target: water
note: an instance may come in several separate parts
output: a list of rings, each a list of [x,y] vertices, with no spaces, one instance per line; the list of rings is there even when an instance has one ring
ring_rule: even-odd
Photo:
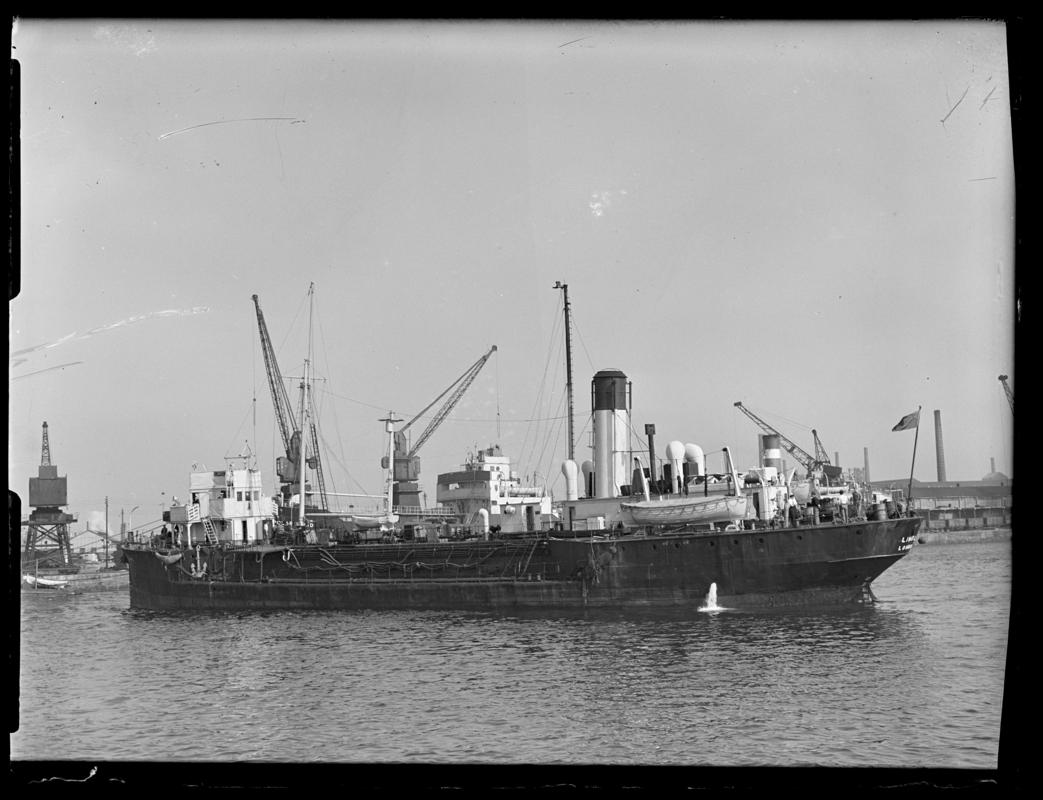
[[[126,594],[70,596],[22,594],[20,729],[10,739],[13,760],[475,764],[548,764],[996,768],[1010,602],[1011,544],[997,543],[919,546],[874,583],[878,606],[773,612],[719,611],[499,615],[461,612],[160,613],[129,610]]]
[[[710,584],[709,590],[703,604],[699,606],[699,611],[713,612],[725,610],[724,608],[718,605],[717,598],[717,585],[715,582]]]

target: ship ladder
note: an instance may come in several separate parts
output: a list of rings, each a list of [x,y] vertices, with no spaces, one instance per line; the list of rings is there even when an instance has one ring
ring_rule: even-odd
[[[216,545],[218,541],[215,525],[210,517],[204,517],[202,520],[205,532],[205,542],[209,545]]]

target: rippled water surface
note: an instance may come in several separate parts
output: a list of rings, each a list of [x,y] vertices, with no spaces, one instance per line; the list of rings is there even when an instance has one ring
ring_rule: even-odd
[[[484,763],[944,767],[994,769],[997,759],[1010,599],[1011,544],[996,543],[919,546],[874,583],[877,606],[777,612],[592,613],[504,615],[432,611],[399,612],[159,613],[130,610],[126,594],[66,596],[22,594],[20,729],[11,737],[11,758],[32,760]]]

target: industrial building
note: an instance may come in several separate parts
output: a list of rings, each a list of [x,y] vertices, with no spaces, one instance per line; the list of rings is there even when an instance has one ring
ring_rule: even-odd
[[[913,512],[924,519],[922,530],[954,530],[1007,527],[1012,526],[1012,480],[1002,473],[995,471],[993,462],[993,469],[980,480],[964,481],[925,481],[913,480],[910,507]],[[905,500],[909,487],[909,478],[874,482],[875,487],[888,489],[898,498]]]

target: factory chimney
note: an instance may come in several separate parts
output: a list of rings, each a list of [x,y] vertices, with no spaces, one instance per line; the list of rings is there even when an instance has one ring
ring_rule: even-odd
[[[869,452],[868,447],[864,447],[864,481],[867,486],[871,484],[870,473],[869,456]]]
[[[944,454],[942,433],[941,412],[937,408],[934,412],[937,462],[937,480],[940,482],[945,482],[946,478]]]

